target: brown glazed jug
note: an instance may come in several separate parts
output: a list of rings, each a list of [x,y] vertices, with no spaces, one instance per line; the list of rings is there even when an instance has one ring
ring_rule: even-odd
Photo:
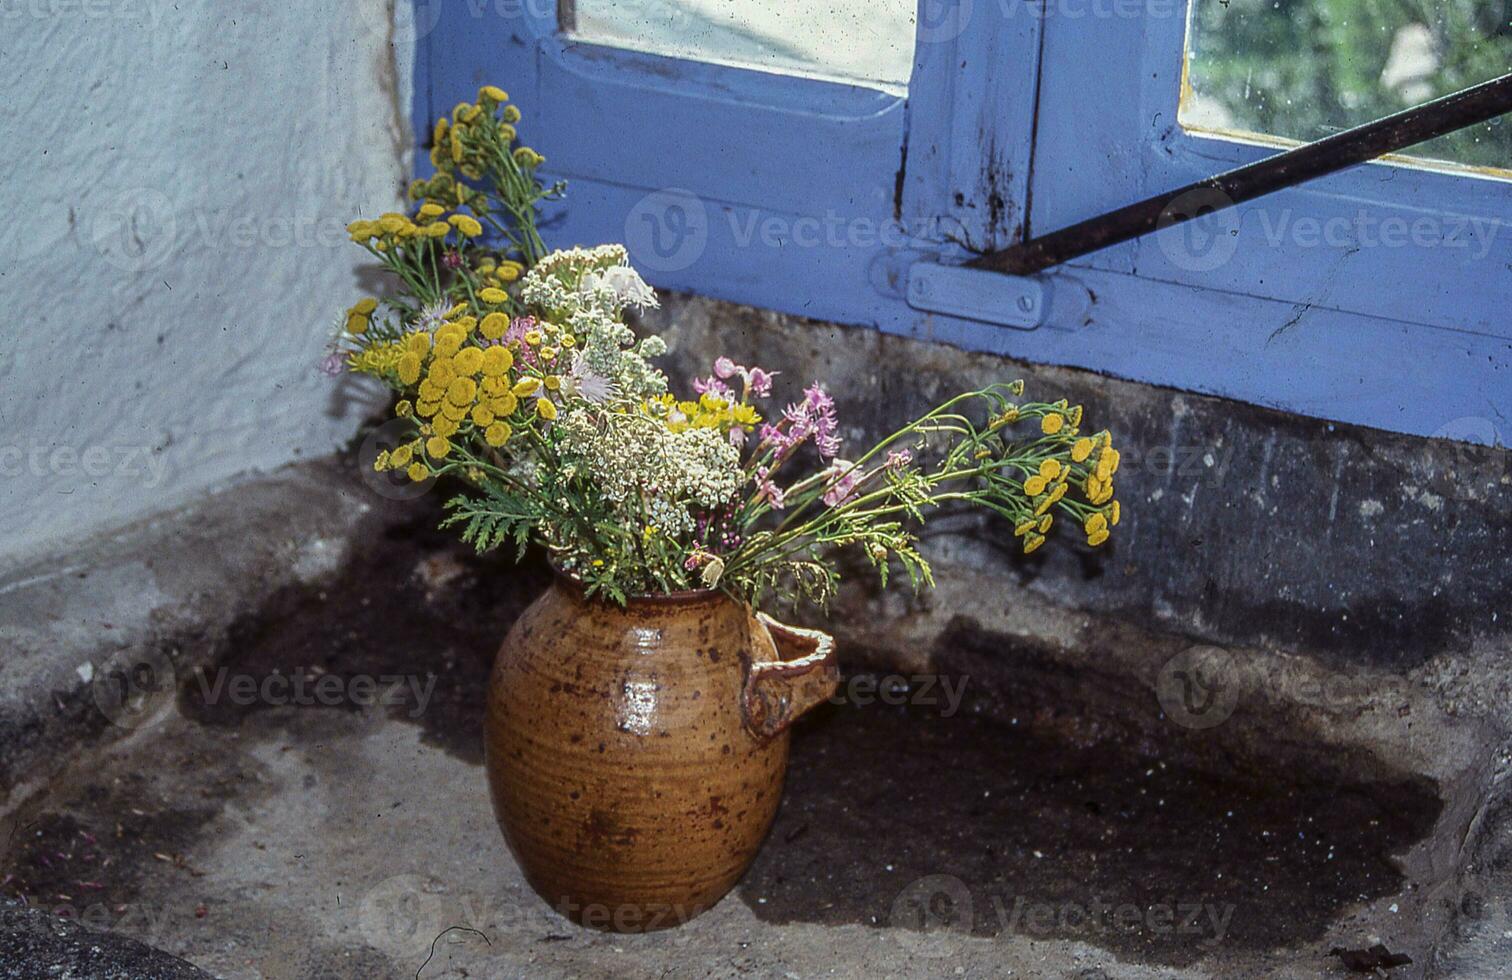
[[[624,607],[586,596],[574,580],[561,576],[516,622],[499,651],[489,683],[485,740],[486,762],[495,814],[509,846],[533,889],[558,912],[587,927],[638,933],[682,924],[718,902],[744,874],[767,834],[779,804],[788,754],[789,726],[799,715],[831,696],[839,681],[832,640],[824,633],[784,626],[714,590],[634,598]]]

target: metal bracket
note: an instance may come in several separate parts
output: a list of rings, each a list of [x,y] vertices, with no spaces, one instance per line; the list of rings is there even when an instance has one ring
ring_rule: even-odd
[[[1043,324],[1047,302],[1046,287],[1041,280],[958,266],[948,266],[928,261],[919,261],[910,265],[906,295],[908,305],[918,310],[945,314],[1023,330],[1037,329]]]

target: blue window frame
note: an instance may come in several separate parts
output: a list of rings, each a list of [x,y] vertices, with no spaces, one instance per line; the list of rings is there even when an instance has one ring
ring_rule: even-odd
[[[1079,0],[920,0],[914,70],[908,94],[643,54],[585,43],[560,31],[553,0],[415,0],[417,128],[490,81],[504,85],[527,115],[522,132],[548,158],[547,173],[570,180],[567,200],[550,215],[547,240],[560,245],[625,240],[646,277],[659,286],[1051,364],[1063,364],[1395,431],[1487,441],[1499,438],[1512,411],[1512,182],[1384,164],[1369,165],[1084,258],[1029,282],[953,267],[977,250],[999,248],[1275,151],[1183,131],[1177,122],[1187,8],[1185,0],[1098,3]],[[1406,242],[1361,242],[1360,228],[1400,228]]]

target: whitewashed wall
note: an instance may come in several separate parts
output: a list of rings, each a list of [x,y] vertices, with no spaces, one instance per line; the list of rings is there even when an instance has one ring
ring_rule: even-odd
[[[345,239],[346,221],[394,207],[400,196],[409,99],[398,76],[412,56],[403,38],[391,47],[391,0],[305,0],[299,3],[174,3],[167,0],[0,0],[0,374],[0,566],[177,503],[245,473],[328,452],[349,438],[361,414],[360,395],[339,387],[315,370],[336,313],[359,294],[364,254]]]

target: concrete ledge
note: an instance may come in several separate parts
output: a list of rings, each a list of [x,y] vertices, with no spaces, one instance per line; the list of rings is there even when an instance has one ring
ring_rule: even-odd
[[[334,458],[289,467],[227,488],[192,505],[145,520],[62,555],[13,570],[0,581],[0,697],[0,801],[59,766],[82,737],[116,738],[130,733],[143,716],[171,702],[175,675],[212,659],[223,629],[285,584],[315,581],[341,567],[357,524],[381,499],[356,477],[355,465]]]

